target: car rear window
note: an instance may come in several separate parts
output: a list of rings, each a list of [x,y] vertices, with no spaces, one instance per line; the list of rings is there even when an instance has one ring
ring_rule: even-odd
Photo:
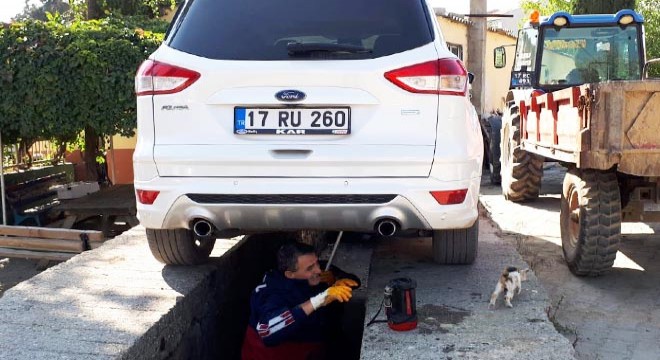
[[[421,0],[197,0],[189,0],[175,21],[167,41],[169,46],[187,53],[218,60],[281,60],[318,58],[323,59],[359,59],[380,57],[416,48],[431,42],[433,37],[427,11]]]

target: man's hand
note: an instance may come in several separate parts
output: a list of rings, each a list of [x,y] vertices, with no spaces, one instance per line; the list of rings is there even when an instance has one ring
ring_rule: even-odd
[[[327,289],[327,295],[323,305],[327,305],[335,301],[343,302],[347,302],[352,296],[352,289],[348,286],[335,284],[331,287]]]
[[[332,286],[335,282],[335,277],[332,271],[323,271],[320,276],[322,282],[330,286]]]
[[[347,278],[343,278],[338,280],[333,284],[336,286],[346,286],[351,288],[355,288],[358,287],[358,283],[354,280]]]
[[[352,290],[350,287],[342,285],[334,285],[310,299],[309,302],[314,310],[327,305],[335,301],[343,302],[347,302],[352,296]],[[307,315],[309,313],[306,311]]]

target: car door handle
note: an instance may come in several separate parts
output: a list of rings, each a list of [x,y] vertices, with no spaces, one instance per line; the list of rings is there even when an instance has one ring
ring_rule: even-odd
[[[299,149],[279,149],[275,150],[270,150],[271,155],[275,158],[282,159],[295,159],[306,158],[312,154],[313,150]]]

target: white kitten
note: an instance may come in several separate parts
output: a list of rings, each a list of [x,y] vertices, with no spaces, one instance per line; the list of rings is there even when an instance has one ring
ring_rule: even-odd
[[[505,298],[504,296],[506,307],[512,308],[511,300],[513,299],[514,293],[520,294],[521,290],[522,281],[527,281],[529,269],[519,270],[514,267],[509,267],[503,271],[503,272],[499,278],[494,291],[491,296],[489,307],[494,307],[499,294],[506,291]]]

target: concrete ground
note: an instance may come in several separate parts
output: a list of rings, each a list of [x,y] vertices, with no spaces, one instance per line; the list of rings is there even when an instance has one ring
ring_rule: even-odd
[[[499,228],[505,241],[516,246],[526,262],[530,264],[541,283],[547,290],[553,306],[549,314],[559,330],[575,345],[576,357],[581,360],[624,360],[628,359],[641,360],[660,359],[660,279],[660,224],[624,223],[622,227],[623,238],[613,271],[599,278],[577,277],[570,273],[564,261],[561,246],[559,219],[559,203],[564,172],[563,168],[555,164],[546,164],[541,195],[537,201],[521,204],[504,201],[499,187],[489,185],[486,179],[482,182],[481,201]]]
[[[513,299],[514,309],[505,308],[501,297],[495,310],[488,309],[488,301],[502,270],[507,266],[527,267],[513,246],[501,240],[496,234],[496,230],[487,218],[482,217],[480,224],[479,254],[475,264],[467,266],[441,266],[433,263],[431,256],[431,238],[411,239],[381,239],[377,245],[372,261],[365,323],[369,321],[377,311],[382,300],[384,287],[391,278],[410,277],[417,281],[418,286],[416,290],[418,318],[418,328],[408,332],[395,332],[383,323],[377,323],[366,328],[363,336],[361,359],[477,359],[483,360],[494,359],[530,360],[547,359],[567,360],[573,358],[573,349],[567,339],[560,335],[549,320],[546,312],[550,303],[545,291],[536,277],[532,275],[530,281],[524,283],[522,293]],[[386,318],[382,312],[378,318]]]
[[[143,228],[137,227],[93,250],[86,252],[51,268],[7,290],[0,302],[0,358],[16,360],[55,359],[148,359],[186,358],[175,356],[179,348],[194,340],[187,341],[191,326],[204,329],[204,324],[215,319],[216,315],[200,315],[200,310],[217,299],[213,293],[219,285],[238,287],[232,284],[235,271],[214,273],[220,267],[235,269],[242,247],[252,246],[244,241],[235,250],[238,240],[223,240],[216,244],[211,264],[194,267],[166,267],[156,261],[148,250]]]
[[[165,266],[157,262],[149,251],[143,227],[135,227],[97,249],[80,254],[12,287],[0,300],[0,359],[22,360],[87,359],[122,359],[126,360],[149,359],[175,360],[238,359],[249,312],[249,297],[255,286],[260,283],[265,271],[275,266],[275,250],[290,237],[285,234],[261,234],[232,239],[218,239],[208,264],[197,266]],[[347,234],[334,259],[334,264],[362,278],[363,287],[356,291],[345,312],[347,322],[343,330],[347,336],[341,359],[358,359],[359,355],[370,260],[373,248],[370,244],[361,242],[358,234]]]
[[[38,267],[39,260],[35,260],[15,258],[0,258],[4,262],[0,266],[0,298],[5,291],[13,287],[21,282],[34,276],[41,272],[41,271]]]

